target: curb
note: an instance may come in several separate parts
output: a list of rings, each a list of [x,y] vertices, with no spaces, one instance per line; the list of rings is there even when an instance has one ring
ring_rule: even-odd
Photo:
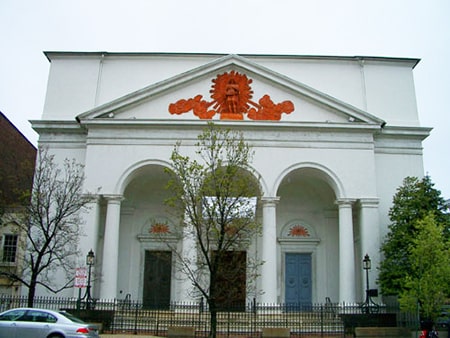
[[[100,338],[137,338],[160,338],[156,336],[142,335],[124,334],[100,334]]]

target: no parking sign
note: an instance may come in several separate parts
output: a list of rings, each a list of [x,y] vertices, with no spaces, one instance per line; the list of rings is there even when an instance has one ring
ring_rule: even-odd
[[[80,268],[76,268],[75,279],[75,281],[74,286],[77,288],[83,288],[87,286],[87,272],[86,268],[82,267]]]

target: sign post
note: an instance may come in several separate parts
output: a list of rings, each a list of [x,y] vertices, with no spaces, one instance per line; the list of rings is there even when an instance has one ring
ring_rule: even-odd
[[[87,283],[87,272],[85,267],[79,267],[81,268],[76,268],[75,277],[74,287],[79,289],[78,294],[77,309],[78,311],[81,307],[81,294],[82,288],[86,287]]]

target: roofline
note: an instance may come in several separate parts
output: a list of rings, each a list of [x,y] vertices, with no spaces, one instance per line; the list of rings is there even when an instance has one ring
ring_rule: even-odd
[[[398,57],[374,56],[347,56],[325,55],[313,55],[281,54],[262,54],[218,53],[212,53],[170,52],[118,52],[96,51],[45,51],[43,52],[50,63],[54,56],[77,56],[94,57],[117,56],[152,56],[177,57],[184,56],[191,57],[195,56],[204,57],[221,57],[232,54],[236,54],[243,57],[250,58],[266,58],[289,59],[318,60],[354,61],[396,62],[403,62],[412,63],[412,69],[422,60],[420,58]]]
[[[25,135],[10,121],[4,113],[0,111],[0,115],[10,124],[10,126],[14,128],[22,137],[34,150],[38,150],[37,149]]]
[[[148,86],[87,111],[77,116],[77,120],[96,117],[119,110],[128,105],[135,104],[140,101],[145,100],[157,94],[160,94],[175,87],[188,83],[194,79],[212,72],[222,71],[228,67],[233,66],[245,71],[255,73],[262,77],[278,83],[278,85],[290,90],[330,108],[336,109],[347,115],[355,117],[360,120],[368,122],[374,122],[384,127],[385,121],[362,110],[337,99],[315,89],[269,69],[247,58],[234,54],[230,54],[220,58],[216,58],[208,63],[167,79]]]

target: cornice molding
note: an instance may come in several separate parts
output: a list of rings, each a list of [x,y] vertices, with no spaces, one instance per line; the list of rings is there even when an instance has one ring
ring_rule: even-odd
[[[86,134],[86,130],[83,129],[77,121],[73,120],[74,121],[66,120],[32,120],[28,121],[32,124],[32,128],[38,133],[47,132],[56,132],[71,133]]]
[[[428,127],[416,126],[390,126],[388,125],[381,129],[380,128],[379,136],[383,137],[384,136],[388,137],[391,136],[408,136],[415,137],[423,139],[422,140],[429,136],[433,128]]]
[[[44,54],[50,62],[54,59],[61,58],[69,58],[74,57],[78,58],[82,57],[89,58],[97,58],[108,57],[106,58],[131,57],[137,58],[142,57],[153,57],[158,58],[162,57],[166,58],[195,57],[199,58],[210,57],[222,57],[227,55],[227,53],[206,53],[170,52],[119,52],[97,51],[43,51]],[[343,61],[347,62],[352,61],[359,62],[362,60],[383,63],[405,63],[413,68],[420,62],[419,58],[373,56],[365,55],[367,56],[357,55],[353,56],[337,55],[320,55],[278,54],[259,54],[239,53],[240,56],[248,58],[278,59],[299,60],[308,60]]]

